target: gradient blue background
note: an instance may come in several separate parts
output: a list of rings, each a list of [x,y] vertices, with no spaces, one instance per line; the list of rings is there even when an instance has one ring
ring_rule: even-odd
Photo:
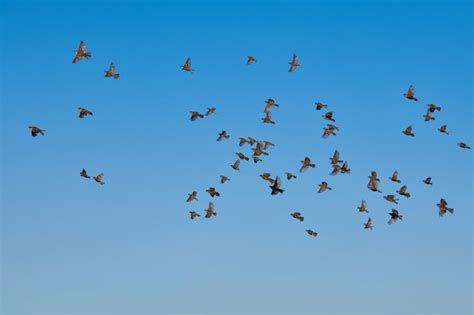
[[[211,1],[67,1],[59,2],[6,0],[1,2],[2,166],[1,258],[2,312],[6,314],[29,313],[242,313],[418,313],[467,314],[472,312],[472,153],[455,146],[460,140],[472,145],[472,3],[468,1]],[[366,188],[369,171],[378,170],[384,194],[400,188],[386,178],[397,168],[412,197],[398,206],[405,219],[392,226],[386,225],[391,204]],[[263,163],[242,162],[240,174],[229,168],[238,150],[250,155],[249,147],[237,147],[239,136],[270,140],[277,144]],[[283,181],[284,195],[273,196],[258,174],[296,172],[306,154],[318,165],[292,182]],[[321,139],[323,120],[312,104],[318,100],[329,104],[342,131],[335,138]],[[214,185],[223,195],[215,201],[217,217],[190,221],[188,210],[202,211],[210,199],[203,190]],[[350,164],[353,173],[330,178],[329,157],[336,148]],[[264,99],[272,97],[281,105],[272,113],[277,125],[262,125]],[[356,212],[361,199],[366,199],[376,228],[371,232],[361,229],[368,216]],[[73,52],[84,39],[93,58],[72,65]],[[217,107],[217,115],[190,123],[189,110],[203,111],[210,106]],[[427,102],[443,106],[434,123],[422,121]],[[91,174],[106,173],[104,187],[78,176],[84,166]],[[456,212],[439,219],[436,204],[444,196]],[[120,80],[105,79],[102,73],[113,60],[121,76]],[[402,98],[409,84],[416,85],[418,104]],[[47,130],[45,137],[32,138],[27,127],[34,124]],[[288,74],[288,63],[295,52],[303,67]],[[184,73],[179,67],[189,55],[196,73]],[[77,106],[89,108],[95,116],[78,120]],[[317,195],[317,184],[326,179],[334,190]],[[185,197],[193,190],[199,191],[199,202],[185,203]],[[404,137],[400,130],[412,124],[417,137]],[[214,141],[223,128],[232,136],[228,142]],[[292,211],[301,211],[306,219],[302,224],[288,215]],[[307,237],[304,230],[311,227],[321,233],[318,238]],[[435,131],[443,123],[448,123],[449,137]],[[259,60],[254,66],[244,65],[249,53]],[[217,183],[222,173],[232,178],[225,186]],[[427,176],[433,176],[433,187],[420,183]]]

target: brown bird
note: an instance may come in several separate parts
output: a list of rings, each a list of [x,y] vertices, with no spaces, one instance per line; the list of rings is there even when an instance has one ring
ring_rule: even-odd
[[[408,126],[405,130],[402,131],[402,133],[408,136],[414,137],[416,135],[411,131],[413,130],[412,126]]]
[[[328,189],[328,190],[332,190],[332,188],[328,186],[328,183],[324,181],[320,184],[319,183],[319,188],[318,193],[321,193]]]
[[[466,149],[470,149],[472,148],[465,143],[461,142],[457,144],[460,148]]]
[[[369,178],[369,182],[367,186],[372,191],[381,193],[380,189],[379,191],[378,188],[378,183],[381,181],[377,178],[377,174],[375,171],[371,171],[371,175],[367,178]]]
[[[336,131],[339,131],[339,128],[336,126],[331,124],[327,124],[327,127],[323,128],[323,133],[322,137],[324,138],[328,138],[331,135],[336,136]]]
[[[189,211],[191,220],[193,220],[197,217],[201,217],[200,216],[197,212],[193,211]]]
[[[90,57],[91,59],[91,54],[92,53],[84,51],[86,50],[86,46],[84,42],[82,41],[80,41],[79,47],[76,51],[75,49],[74,52],[75,56],[72,62],[73,63],[75,63],[79,61],[83,58],[89,59]]]
[[[181,68],[183,71],[192,72],[195,70],[191,68],[191,59],[188,57],[185,62],[181,67]]]
[[[242,153],[241,152],[237,152],[236,154],[239,158],[240,159],[242,160],[249,161],[249,158]]]
[[[358,208],[359,212],[367,212],[368,214],[367,205],[367,204],[365,200],[362,200],[360,206]]]
[[[316,110],[326,109],[329,106],[326,104],[324,104],[320,102],[316,102],[315,105]]]
[[[257,140],[251,137],[247,137],[247,141],[252,147],[256,142],[257,144]]]
[[[342,174],[350,174],[351,170],[349,167],[349,163],[346,161],[345,161],[342,166],[340,170]]]
[[[256,147],[252,149],[254,153],[252,154],[255,156],[259,156],[263,154],[264,155],[268,155],[268,153],[264,151],[263,146],[264,148],[264,146],[263,142],[259,141],[258,143],[257,141]]]
[[[311,168],[315,168],[315,164],[311,163],[311,159],[309,157],[305,157],[304,160],[300,161],[302,164],[301,168],[299,170],[300,174],[301,173],[311,167]]]
[[[84,169],[82,169],[81,173],[80,171],[80,176],[85,178],[89,179],[92,178],[88,175],[86,170]]]
[[[270,111],[268,111],[267,113],[266,111],[265,117],[261,119],[263,122],[264,123],[269,123],[274,124],[276,123],[272,120],[272,116]]]
[[[444,198],[441,198],[438,204],[437,204],[439,211],[439,216],[444,216],[445,213],[448,212],[452,214],[453,214],[454,210],[455,209],[447,207],[448,204]]]
[[[339,155],[340,156],[338,149],[337,151],[336,149],[332,157],[330,158],[329,159],[333,165],[337,164],[341,162],[343,162],[343,161],[339,159]]]
[[[195,121],[198,118],[204,118],[204,115],[203,115],[196,111],[190,111],[191,115],[190,119],[191,121]]]
[[[286,172],[287,180],[291,180],[292,178],[296,179],[298,177],[293,174],[289,172]]]
[[[214,107],[210,107],[212,108],[207,108],[207,113],[206,111],[205,116],[209,116],[213,114],[215,114],[216,110],[216,108]]]
[[[340,165],[336,164],[332,164],[333,169],[331,173],[330,172],[330,176],[335,176],[341,172],[342,167]]]
[[[425,115],[423,115],[425,121],[435,120],[435,117],[432,116],[430,110],[428,109]]]
[[[386,200],[393,203],[398,204],[398,199],[394,197],[396,196],[389,194],[387,194],[387,195],[383,197]]]
[[[79,111],[79,118],[81,118],[81,119],[89,115],[93,116],[93,113],[86,109],[81,107],[78,107]]]
[[[38,128],[39,127],[31,126],[30,126],[27,128],[31,129],[31,133],[32,137],[35,137],[39,134],[41,134],[43,137],[46,130]]]
[[[315,237],[319,234],[318,233],[310,229],[309,229],[304,230],[308,233],[308,235]]]
[[[418,99],[414,97],[415,92],[415,88],[411,85],[410,85],[406,93],[403,94],[404,97],[411,100],[418,101]]]
[[[423,182],[428,185],[432,185],[432,178],[430,177],[428,177],[424,179]]]
[[[268,98],[265,102],[265,107],[264,112],[266,113],[270,112],[273,107],[279,107],[279,104],[276,103],[274,99]]]
[[[218,134],[217,142],[218,141],[220,141],[229,139],[230,136],[229,136],[225,130],[224,130],[222,131]]]
[[[209,202],[208,208],[204,210],[206,213],[205,218],[211,218],[212,216],[216,216],[217,213],[214,210],[214,204],[213,202]]]
[[[216,191],[217,190],[213,187],[209,187],[206,191],[213,199],[215,196],[220,197],[220,193]]]
[[[252,156],[254,163],[262,162],[263,160],[257,156]]]
[[[373,226],[371,218],[369,217],[366,223],[364,223],[364,229],[368,229],[372,230],[373,228]]]
[[[117,79],[121,76],[119,75],[121,74],[115,73],[115,66],[113,62],[112,62],[109,67],[108,70],[104,71],[105,75],[103,76],[108,77],[114,77],[112,78]]]
[[[246,65],[250,65],[258,61],[253,57],[251,56],[247,56],[247,58]]]
[[[442,126],[438,128],[438,131],[442,133],[446,133],[444,134],[448,135],[450,134],[447,132],[447,125],[442,125]]]
[[[401,221],[403,216],[399,214],[399,213],[396,209],[392,209],[390,213],[388,213],[390,216],[390,220],[389,218],[388,224],[394,224],[399,218]]]
[[[333,117],[333,112],[327,112],[321,116],[323,117],[323,118],[327,120],[329,120],[333,122],[335,122],[335,119]]]
[[[265,140],[263,142],[263,150],[267,150],[270,146],[275,146],[272,142]]]
[[[300,220],[300,222],[303,222],[304,221],[304,217],[302,217],[300,212],[294,212],[289,214],[291,215],[291,216],[296,219]]]
[[[296,55],[297,54],[293,54],[293,56],[291,62],[289,62],[290,65],[289,72],[292,72],[297,68],[301,66],[298,61],[298,59]]]
[[[274,180],[271,178],[271,174],[269,173],[265,173],[258,175],[263,179],[267,181],[268,181],[273,184]]]
[[[223,184],[227,181],[230,181],[230,178],[226,177],[228,176],[222,175],[220,177],[220,183]]]
[[[235,170],[240,171],[240,161],[238,158],[234,163],[230,165],[232,169],[233,168]]]
[[[246,143],[248,143],[247,139],[240,137],[239,140],[239,146],[242,146]]]
[[[401,182],[398,178],[398,172],[399,171],[395,170],[392,175],[392,176],[388,178],[394,182],[400,183]]]
[[[431,113],[434,113],[435,111],[439,111],[437,112],[441,111],[441,107],[434,104],[427,104],[428,108]]]
[[[197,194],[197,192],[195,191],[191,192],[193,193],[188,194],[187,200],[185,201],[189,202],[194,200],[198,201]]]
[[[102,179],[103,179],[104,175],[102,172],[101,174],[99,174],[95,176],[93,176],[93,179],[98,183],[102,185],[104,185],[105,184]]]
[[[407,190],[407,186],[405,185],[403,185],[400,189],[396,191],[399,194],[405,197],[410,198],[411,194],[406,191]]]
[[[281,181],[279,177],[277,175],[272,185],[268,186],[270,187],[272,191],[271,190],[271,195],[277,195],[278,193],[282,193],[281,194],[285,191],[281,188]]]

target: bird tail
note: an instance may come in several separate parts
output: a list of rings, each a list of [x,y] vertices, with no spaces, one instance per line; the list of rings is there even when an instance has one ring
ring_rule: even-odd
[[[452,214],[453,214],[454,210],[453,208],[446,208],[446,210]]]
[[[299,219],[301,223],[302,222],[304,221],[304,217],[300,217]]]
[[[310,164],[310,167],[315,168],[315,164]]]
[[[118,79],[120,76],[120,74],[116,73],[118,74],[115,74],[113,75],[114,79]]]
[[[91,53],[84,53],[83,56],[84,57],[87,59],[91,58],[92,54],[91,56]]]
[[[418,101],[418,99],[414,97],[413,98],[414,101]]]

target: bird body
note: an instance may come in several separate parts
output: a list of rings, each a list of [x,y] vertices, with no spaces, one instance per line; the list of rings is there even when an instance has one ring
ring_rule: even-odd
[[[295,53],[294,55],[293,53],[293,56],[291,62],[289,63],[290,65],[289,72],[292,72],[302,65],[299,64],[298,58]]]
[[[39,127],[34,126],[30,126],[27,128],[31,129],[31,133],[32,137],[35,137],[39,134],[41,134],[43,137],[46,130],[38,128]]]
[[[193,72],[195,70],[191,68],[191,59],[188,57],[185,62],[181,67],[181,70],[189,72]]]
[[[83,58],[89,59],[90,57],[91,59],[91,54],[92,53],[84,51],[86,50],[86,46],[84,42],[82,41],[80,41],[79,47],[76,51],[75,49],[74,52],[75,56],[72,62],[73,63],[75,63],[79,61]]]

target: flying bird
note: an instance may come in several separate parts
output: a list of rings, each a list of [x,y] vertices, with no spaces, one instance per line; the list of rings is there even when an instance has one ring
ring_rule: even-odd
[[[449,135],[449,132],[447,130],[447,125],[442,125],[442,126],[438,128],[438,131],[447,135]]]
[[[103,179],[104,175],[105,174],[101,173],[95,176],[93,176],[93,179],[98,183],[102,185],[104,185],[105,184],[102,179]]]
[[[410,198],[411,194],[406,191],[407,190],[407,186],[405,185],[403,185],[400,189],[396,191],[399,194],[405,197]]]
[[[466,149],[470,149],[472,148],[465,143],[461,142],[457,144],[460,148]]]
[[[427,104],[428,108],[428,110],[432,113],[434,113],[435,111],[439,111],[437,112],[441,111],[441,107],[434,104]]]
[[[247,141],[252,147],[255,143],[259,142],[257,140],[251,137],[247,137]]]
[[[196,211],[189,211],[191,220],[193,220],[197,217],[201,217],[200,216]]]
[[[304,217],[302,217],[300,212],[294,212],[290,214],[293,218],[297,219],[301,222],[305,221],[304,220]]]
[[[342,166],[340,170],[342,174],[350,174],[351,170],[349,167],[349,163],[346,161],[345,161]]]
[[[203,115],[196,111],[190,111],[191,115],[190,119],[191,121],[195,121],[198,118],[204,118],[204,115]]]
[[[220,183],[223,184],[227,181],[230,181],[230,178],[226,177],[228,176],[222,175],[220,177]]]
[[[332,157],[330,158],[329,159],[333,165],[337,164],[341,162],[343,162],[343,161],[339,159],[340,154],[338,150],[335,150],[335,151]]]
[[[368,214],[367,205],[367,204],[365,200],[362,200],[360,206],[358,208],[359,212],[367,212]]]
[[[185,62],[181,67],[181,68],[183,71],[192,72],[195,70],[191,68],[191,59],[188,57]]]
[[[252,149],[254,153],[252,154],[255,156],[259,156],[263,154],[264,155],[268,155],[268,153],[264,151],[263,146],[264,148],[264,146],[263,142],[260,141],[256,143],[256,147]]]
[[[274,99],[268,98],[265,102],[265,107],[264,112],[266,113],[270,112],[273,107],[279,107],[279,104],[276,103]]]
[[[395,196],[391,194],[387,194],[387,195],[383,197],[386,200],[393,203],[398,204],[398,200],[400,199],[395,198]]]
[[[299,171],[301,173],[305,171],[309,168],[315,168],[315,164],[311,163],[311,159],[309,157],[305,157],[304,160],[301,161],[302,165]]]
[[[83,58],[89,59],[90,57],[91,59],[91,54],[92,53],[84,51],[86,50],[86,46],[84,42],[82,41],[80,41],[79,47],[76,51],[75,49],[74,52],[75,56],[72,62],[73,63],[75,63],[79,61]]]
[[[195,191],[191,192],[193,193],[188,194],[187,200],[185,201],[189,202],[194,200],[198,201],[197,194],[197,192]]]
[[[248,143],[247,139],[240,137],[239,140],[239,146],[242,146],[246,143]]]
[[[435,120],[435,117],[432,116],[430,111],[429,108],[424,116],[423,114],[424,120],[425,121]]]
[[[263,161],[260,157],[256,156],[252,156],[254,163],[262,162]]]
[[[39,134],[41,134],[43,137],[46,130],[38,128],[39,127],[31,126],[30,126],[27,128],[31,129],[31,133],[32,137],[35,137]]]
[[[268,186],[270,187],[272,191],[271,190],[271,195],[277,195],[278,193],[282,193],[281,194],[285,191],[281,188],[281,181],[279,177],[277,176],[274,181],[272,185]]]
[[[320,184],[319,183],[319,188],[318,193],[321,193],[328,189],[328,190],[332,190],[332,188],[328,186],[328,183],[324,181]]]
[[[115,73],[115,66],[113,62],[112,62],[109,67],[108,70],[104,71],[105,75],[103,76],[108,77],[114,77],[112,78],[117,79],[121,76],[119,75],[121,74]]]
[[[251,56],[247,56],[247,58],[246,65],[250,65],[258,61],[253,57]]]
[[[92,178],[87,174],[87,171],[83,168],[81,172],[80,171],[80,176],[88,179]]]
[[[372,191],[381,193],[381,192],[378,188],[378,184],[380,181],[377,177],[377,173],[374,171],[372,171],[370,176],[369,177],[369,182],[367,186]]]
[[[364,223],[364,229],[368,229],[372,230],[373,228],[373,226],[371,218],[369,217],[366,223]]]
[[[399,214],[399,213],[396,209],[392,209],[390,213],[388,213],[390,216],[390,220],[389,218],[388,224],[394,224],[399,218],[401,221],[403,216]]]
[[[276,123],[272,120],[272,116],[270,111],[268,111],[267,113],[266,111],[265,117],[261,119],[263,122],[264,123],[269,123],[274,124]]]
[[[209,202],[208,208],[204,210],[206,213],[205,218],[211,218],[212,216],[216,216],[217,213],[214,210],[214,204],[213,202]]]
[[[331,173],[330,172],[330,176],[335,176],[341,172],[342,167],[340,165],[336,164],[332,164],[333,169]]]
[[[215,196],[220,197],[220,193],[216,191],[217,190],[213,187],[209,187],[206,191],[213,199]]]
[[[215,114],[216,110],[216,108],[214,107],[210,107],[212,108],[207,108],[207,113],[206,111],[205,116],[209,116],[213,114]]]
[[[324,104],[320,102],[316,102],[315,105],[316,110],[326,109],[329,106],[326,104]]]
[[[267,150],[270,146],[275,146],[272,142],[265,140],[263,142],[263,150]]]
[[[415,92],[415,90],[414,86],[410,85],[406,93],[403,94],[404,97],[411,100],[418,101],[418,99],[414,96]]]
[[[289,62],[290,65],[289,72],[292,72],[297,68],[301,66],[298,61],[298,59],[296,55],[297,54],[293,54],[293,56],[291,62]]]
[[[84,108],[80,107],[78,108],[79,110],[79,118],[81,118],[81,119],[89,115],[91,115],[92,117],[93,113],[92,112]]]
[[[402,131],[402,133],[408,136],[414,137],[416,135],[411,131],[413,130],[412,126],[408,126],[405,130]]]
[[[448,212],[452,214],[453,214],[454,210],[455,209],[447,207],[448,204],[447,201],[443,198],[442,197],[437,205],[439,210],[439,216],[444,216],[445,213]]]
[[[332,124],[328,124],[326,125],[328,126],[323,128],[323,133],[322,137],[326,139],[327,138],[332,135],[335,136],[336,136],[336,131],[339,131],[339,128],[336,126]]]
[[[319,234],[318,233],[310,229],[306,229],[305,231],[306,231],[308,235],[315,237]]]
[[[428,185],[432,185],[432,178],[430,177],[428,177],[424,179],[423,182],[424,183]]]
[[[218,141],[220,141],[229,139],[230,136],[229,136],[225,130],[224,130],[222,131],[218,134],[217,142]]]
[[[388,178],[394,182],[400,183],[401,182],[398,178],[398,172],[399,171],[395,170],[392,175],[392,176]]]
[[[329,120],[333,122],[335,122],[335,119],[333,117],[333,112],[328,112],[324,114],[323,113],[322,117],[327,120]]]
[[[274,182],[275,181],[271,178],[271,174],[269,173],[265,173],[258,175],[263,179],[267,181],[268,181],[273,184]]]
[[[242,160],[249,161],[249,158],[242,153],[241,152],[237,152],[236,154],[239,158],[240,159]]]
[[[239,171],[240,171],[240,159],[237,159],[234,163],[230,165],[232,169]]]
[[[287,180],[291,180],[292,178],[296,179],[297,177],[293,174],[289,172],[284,173],[286,174],[287,178]]]

